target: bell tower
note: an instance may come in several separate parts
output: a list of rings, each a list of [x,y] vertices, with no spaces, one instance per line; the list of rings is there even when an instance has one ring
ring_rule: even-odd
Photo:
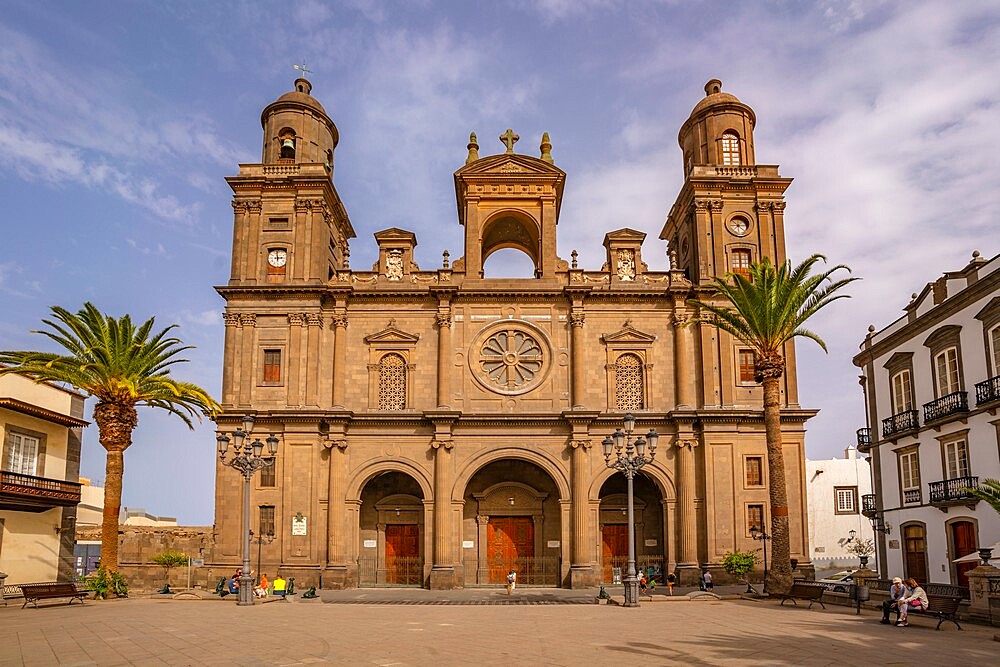
[[[556,230],[566,173],[554,165],[548,133],[543,134],[540,145],[540,158],[514,153],[514,145],[520,137],[509,129],[499,137],[506,147],[505,153],[479,158],[475,132],[470,136],[469,153],[466,165],[454,173],[459,222],[465,227],[465,255],[454,262],[454,270],[465,274],[466,279],[483,278],[483,265],[492,253],[505,248],[516,248],[524,253],[533,261],[535,278],[553,279],[557,271],[566,271],[568,264],[558,258],[556,248]]]
[[[306,78],[294,81],[294,90],[284,94],[264,109],[261,116],[263,132],[262,156],[260,164],[241,164],[239,175],[226,179],[233,190],[234,230],[230,285],[285,284],[324,284],[349,265],[348,240],[356,236],[333,182],[334,152],[339,141],[338,130],[319,102],[311,96],[312,85]]]
[[[756,164],[753,134],[756,118],[753,110],[733,95],[722,91],[722,82],[714,78],[705,85],[706,95],[694,108],[677,135],[683,154],[685,180],[659,237],[669,242],[673,267],[683,270],[696,286],[728,273],[746,273],[750,263],[767,256],[774,263],[783,263],[785,259],[783,222],[784,192],[792,180],[779,175],[777,165]]]

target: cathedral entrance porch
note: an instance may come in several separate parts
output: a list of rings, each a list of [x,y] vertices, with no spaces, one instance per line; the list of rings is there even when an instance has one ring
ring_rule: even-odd
[[[425,580],[424,563],[426,533],[424,516],[425,510],[421,489],[413,478],[401,472],[387,472],[377,475],[366,483],[362,492],[359,516],[358,585],[362,587],[379,586],[422,586]]]
[[[667,505],[657,485],[641,473],[634,478],[635,549],[637,574],[645,574],[651,579],[655,577],[658,582],[662,582],[668,563],[665,525]],[[602,484],[600,507],[601,575],[603,583],[613,583],[616,568],[623,578],[627,572],[628,549],[627,496],[623,493],[626,482],[622,475],[612,475]]]

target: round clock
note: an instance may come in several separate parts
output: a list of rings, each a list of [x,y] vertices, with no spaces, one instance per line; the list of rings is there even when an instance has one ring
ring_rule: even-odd
[[[269,264],[274,267],[284,267],[287,261],[287,253],[285,249],[271,249],[268,254],[267,259]]]
[[[729,229],[734,235],[743,236],[747,234],[749,230],[749,223],[745,218],[739,217],[734,217],[729,223]]]

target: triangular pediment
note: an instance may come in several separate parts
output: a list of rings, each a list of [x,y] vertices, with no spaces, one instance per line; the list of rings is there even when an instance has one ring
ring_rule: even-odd
[[[639,330],[632,325],[630,320],[626,320],[622,328],[613,333],[603,334],[601,338],[602,342],[619,344],[624,343],[641,343],[645,344],[654,342],[657,338],[655,334],[650,334]]]
[[[394,319],[390,319],[386,327],[382,330],[369,335],[364,338],[365,344],[382,343],[405,343],[409,344],[416,343],[420,338],[419,334],[413,334],[405,331],[397,327]]]
[[[378,241],[404,240],[412,242],[412,245],[416,245],[416,238],[414,233],[403,229],[393,227],[381,231],[375,232],[373,236]]]
[[[496,177],[501,176],[508,176],[515,180],[519,177],[532,176],[546,176],[554,178],[565,177],[565,172],[552,164],[531,156],[516,154],[499,154],[478,159],[455,172],[456,178],[470,179],[480,176]]]
[[[629,228],[624,228],[607,233],[604,240],[604,245],[607,246],[612,242],[627,242],[632,241],[641,244],[647,236],[646,233]]]

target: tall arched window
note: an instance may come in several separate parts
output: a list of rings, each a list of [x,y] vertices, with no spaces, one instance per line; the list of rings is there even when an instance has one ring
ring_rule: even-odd
[[[402,356],[396,353],[390,353],[383,356],[379,362],[378,393],[378,404],[380,410],[404,410],[406,406],[406,363]]]
[[[748,280],[751,280],[750,267],[752,257],[750,249],[741,248],[737,248],[732,250],[730,259],[731,263],[731,272],[742,276]]]
[[[630,353],[620,355],[615,363],[616,409],[623,412],[627,411],[640,410],[644,408],[644,394],[643,367],[642,362],[638,355]]]
[[[739,138],[734,132],[727,132],[723,134],[721,143],[722,153],[722,161],[723,165],[741,165]]]

